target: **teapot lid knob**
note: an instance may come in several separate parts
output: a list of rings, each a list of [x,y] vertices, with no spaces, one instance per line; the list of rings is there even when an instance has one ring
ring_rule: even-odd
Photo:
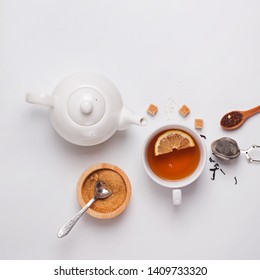
[[[82,112],[82,113],[86,114],[90,114],[92,112],[93,108],[93,104],[92,102],[87,100],[83,100],[81,104],[80,103],[80,108]]]
[[[80,125],[86,126],[90,126],[95,124],[101,120],[105,113],[106,105],[105,100],[102,94],[95,88],[87,86],[83,86],[75,90],[71,95],[68,101],[67,107],[69,115],[74,122]]]

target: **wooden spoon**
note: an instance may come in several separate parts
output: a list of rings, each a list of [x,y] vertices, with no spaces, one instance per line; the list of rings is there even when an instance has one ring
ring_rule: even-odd
[[[236,129],[242,125],[248,118],[255,114],[260,112],[260,106],[258,106],[251,109],[244,111],[232,111],[224,115],[221,120],[220,123],[223,129],[228,130],[232,130]]]

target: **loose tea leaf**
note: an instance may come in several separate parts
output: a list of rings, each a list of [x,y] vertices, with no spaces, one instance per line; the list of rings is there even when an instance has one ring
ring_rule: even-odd
[[[232,111],[234,112],[227,113],[226,116],[225,114],[221,120],[221,125],[225,127],[232,127],[238,125],[242,120],[242,115],[241,113],[237,111]]]
[[[212,175],[211,180],[215,180],[216,178],[216,172],[219,170],[223,175],[227,175],[226,174],[223,170],[219,164],[220,163],[216,163],[216,161],[210,157],[209,160],[210,163],[214,163],[213,167],[209,169],[212,173]],[[238,178],[234,177],[235,183],[236,186],[237,184],[237,179]]]
[[[209,170],[213,172],[212,178],[210,179],[215,180],[215,176],[216,172],[219,168],[219,164],[217,162],[214,166],[214,168],[212,168]]]
[[[214,160],[210,157],[209,160],[211,163],[216,161]]]

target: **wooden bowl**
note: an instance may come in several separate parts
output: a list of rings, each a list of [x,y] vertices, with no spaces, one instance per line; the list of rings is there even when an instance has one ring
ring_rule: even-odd
[[[103,219],[109,219],[117,216],[123,212],[128,205],[131,195],[131,185],[129,180],[126,174],[119,168],[111,164],[105,163],[100,163],[92,166],[83,172],[83,173],[79,179],[77,186],[77,196],[79,203],[82,208],[94,195],[94,187],[97,180],[102,180],[105,184],[105,188],[113,192],[111,196],[105,199],[100,199],[95,201],[92,205],[86,212],[90,215],[96,218]]]

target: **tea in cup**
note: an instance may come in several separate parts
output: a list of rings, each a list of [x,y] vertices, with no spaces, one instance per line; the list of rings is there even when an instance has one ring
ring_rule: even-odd
[[[182,200],[181,188],[189,185],[199,177],[203,171],[206,163],[206,148],[204,143],[199,134],[187,127],[182,125],[167,125],[155,130],[145,141],[142,154],[142,159],[145,170],[151,179],[160,185],[172,189],[173,199],[173,204],[177,205],[181,204]]]

